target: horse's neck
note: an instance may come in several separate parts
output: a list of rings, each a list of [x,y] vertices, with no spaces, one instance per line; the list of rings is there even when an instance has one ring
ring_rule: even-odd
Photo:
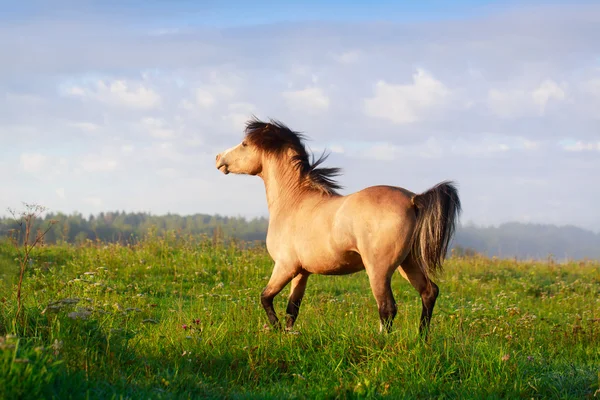
[[[289,213],[296,205],[300,203],[306,194],[301,190],[300,183],[300,172],[295,168],[272,161],[264,165],[263,171],[261,175],[265,185],[266,194],[270,217],[272,219],[276,219],[281,216],[282,212]]]

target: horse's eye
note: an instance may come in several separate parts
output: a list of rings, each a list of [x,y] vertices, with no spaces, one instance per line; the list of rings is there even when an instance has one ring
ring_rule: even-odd
[[[242,146],[245,147],[247,147],[247,143],[244,141],[243,143],[242,141]]]

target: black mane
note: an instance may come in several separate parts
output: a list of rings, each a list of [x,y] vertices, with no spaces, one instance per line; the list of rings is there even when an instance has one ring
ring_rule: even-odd
[[[304,144],[305,136],[298,132],[293,131],[279,121],[270,119],[270,122],[264,122],[254,118],[247,122],[246,127],[246,139],[266,153],[274,155],[280,155],[288,149],[292,149],[296,154],[293,159],[302,176],[308,178],[309,181],[320,190],[331,195],[337,194],[337,189],[343,188],[332,178],[341,174],[341,168],[318,168],[327,159],[328,154],[323,153],[316,161],[313,154],[311,154],[311,161]]]

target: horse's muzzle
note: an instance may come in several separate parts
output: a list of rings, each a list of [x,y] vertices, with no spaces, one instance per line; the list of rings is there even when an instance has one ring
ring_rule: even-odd
[[[227,174],[229,173],[228,166],[224,161],[222,155],[220,154],[219,153],[216,157],[216,165],[217,169],[225,174]]]

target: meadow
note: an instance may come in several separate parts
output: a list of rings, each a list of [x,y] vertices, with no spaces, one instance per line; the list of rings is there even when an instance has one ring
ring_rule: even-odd
[[[417,292],[397,273],[392,284],[399,309],[392,334],[379,334],[377,309],[364,272],[346,276],[311,276],[294,333],[274,332],[266,328],[267,319],[258,298],[271,273],[272,262],[264,248],[236,243],[223,244],[209,237],[179,236],[172,232],[164,236],[149,233],[142,241],[128,245],[88,241],[78,246],[63,244],[35,248],[23,282],[24,311],[22,320],[16,320],[15,286],[18,278],[17,253],[9,242],[0,243],[0,397],[6,399],[71,399],[308,398],[330,399],[344,398],[600,398],[600,263],[595,261],[558,263],[551,259],[540,261],[499,260],[478,256],[449,258],[437,282],[441,288],[428,343],[418,339],[418,318],[422,307]],[[274,300],[279,315],[283,318],[289,288]]]

